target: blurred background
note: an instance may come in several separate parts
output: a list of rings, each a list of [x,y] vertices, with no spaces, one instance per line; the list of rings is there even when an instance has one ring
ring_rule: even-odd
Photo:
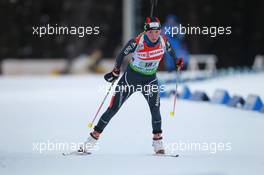
[[[80,0],[76,1],[72,0],[0,0],[0,19],[1,23],[0,32],[0,70],[1,74],[39,74],[84,73],[91,72],[102,73],[111,69],[115,57],[120,49],[129,39],[134,37],[143,31],[144,20],[150,13],[150,0]],[[232,35],[220,35],[214,38],[204,35],[190,35],[176,36],[172,41],[178,55],[185,58],[186,70],[202,69],[206,67],[210,69],[234,67],[242,67],[262,69],[263,65],[264,43],[264,23],[260,21],[264,18],[264,1],[258,0],[224,0],[220,1],[210,0],[164,0],[159,2],[154,14],[159,17],[163,25],[167,25],[172,22],[175,26],[181,24],[184,26],[222,26],[224,27],[231,26]],[[39,26],[45,26],[48,24],[62,26],[99,26],[100,30],[100,35],[87,35],[83,38],[76,35],[47,35],[40,37],[33,35],[33,31],[32,27]],[[172,70],[171,62],[168,59],[164,59],[160,67],[161,70]]]

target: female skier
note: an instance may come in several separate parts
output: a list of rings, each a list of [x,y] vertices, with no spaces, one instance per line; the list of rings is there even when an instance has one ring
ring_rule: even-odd
[[[183,59],[176,59],[175,53],[167,39],[166,36],[161,36],[161,25],[159,19],[156,17],[147,17],[144,27],[144,32],[139,35],[135,38],[130,40],[121,51],[117,57],[114,68],[111,72],[106,74],[104,77],[106,81],[111,82],[117,80],[120,74],[120,68],[125,56],[132,53],[132,58],[126,70],[117,84],[115,89],[115,93],[112,97],[109,107],[103,114],[94,128],[93,132],[91,132],[83,147],[80,148],[79,152],[90,153],[90,152],[96,143],[104,129],[107,125],[112,117],[116,114],[122,105],[130,96],[133,93],[140,90],[147,101],[151,112],[152,120],[153,145],[155,154],[165,154],[165,152],[162,141],[162,136],[160,107],[159,88],[156,73],[159,64],[166,50],[174,59],[177,68],[181,68],[183,65]]]

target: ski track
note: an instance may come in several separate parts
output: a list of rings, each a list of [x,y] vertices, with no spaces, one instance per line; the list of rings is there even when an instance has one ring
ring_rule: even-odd
[[[62,150],[48,151],[39,152],[33,149],[33,144],[41,142],[70,143],[84,142],[90,131],[86,126],[92,118],[105,94],[101,88],[110,85],[103,80],[101,75],[92,75],[88,76],[73,76],[51,77],[42,76],[12,77],[0,77],[0,104],[1,108],[0,119],[0,136],[1,140],[0,149],[0,174],[6,175],[29,174],[94,174],[106,175],[123,174],[129,174],[196,175],[245,175],[249,174],[256,175],[262,175],[264,171],[264,140],[262,135],[264,130],[264,115],[260,113],[231,108],[224,106],[201,102],[194,102],[186,100],[177,100],[175,117],[169,117],[173,99],[161,99],[161,112],[163,120],[163,132],[164,142],[169,145],[179,141],[186,142],[209,142],[231,142],[232,151],[219,151],[215,153],[208,151],[178,151],[180,157],[162,157],[152,156],[151,123],[151,116],[146,102],[141,94],[133,94],[109,123],[98,143],[98,149],[92,155],[82,156],[62,156]],[[227,88],[231,94],[240,94],[245,96],[250,93],[254,93],[264,97],[264,74],[260,73],[209,80],[198,83],[187,83],[192,90],[201,89],[211,94],[216,88]],[[105,110],[109,102],[109,97],[101,113]]]

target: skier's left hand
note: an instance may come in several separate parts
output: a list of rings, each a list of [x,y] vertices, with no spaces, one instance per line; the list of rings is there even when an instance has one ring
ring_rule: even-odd
[[[184,61],[183,58],[177,58],[176,63],[177,70],[178,70],[182,69],[184,65]]]

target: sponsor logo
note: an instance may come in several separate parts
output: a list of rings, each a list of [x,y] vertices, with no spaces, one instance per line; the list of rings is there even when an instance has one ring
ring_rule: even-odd
[[[157,49],[159,50],[155,50],[146,52],[138,52],[138,56],[141,58],[149,58],[161,56],[164,54],[164,50],[162,49]]]

